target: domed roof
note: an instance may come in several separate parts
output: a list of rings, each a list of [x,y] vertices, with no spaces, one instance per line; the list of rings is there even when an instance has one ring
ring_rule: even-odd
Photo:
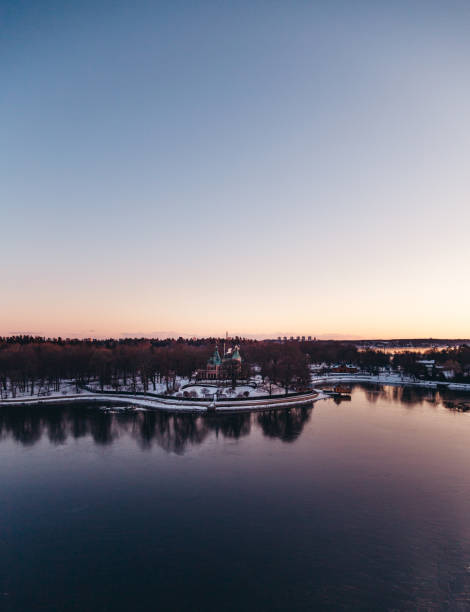
[[[219,353],[217,345],[216,346],[213,355],[209,358],[208,363],[211,365],[221,365],[222,361]]]
[[[235,346],[233,351],[231,357],[232,360],[241,361],[241,356],[239,352],[239,345]]]

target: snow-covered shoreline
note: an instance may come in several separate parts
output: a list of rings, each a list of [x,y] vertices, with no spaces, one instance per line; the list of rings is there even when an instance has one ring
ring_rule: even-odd
[[[195,412],[202,413],[215,410],[215,412],[235,412],[268,410],[277,408],[296,407],[309,404],[327,396],[321,392],[314,390],[304,394],[292,396],[273,397],[268,400],[251,398],[235,402],[229,400],[217,402],[214,407],[212,401],[202,402],[196,402],[189,399],[179,400],[168,398],[154,398],[143,396],[137,396],[113,394],[84,393],[75,395],[52,395],[45,397],[28,397],[0,400],[0,407],[15,405],[42,405],[70,403],[98,402],[104,404],[124,404],[137,407],[171,412]]]
[[[346,383],[358,383],[362,382],[388,385],[411,386],[435,389],[445,387],[452,390],[470,391],[470,384],[441,381],[421,380],[415,380],[409,377],[403,376],[399,374],[394,374],[382,373],[377,375],[357,374],[339,374],[314,375],[312,378],[312,385],[318,385],[343,382]]]
[[[89,391],[72,394],[65,394],[61,392],[53,392],[46,396],[24,396],[0,400],[0,407],[16,405],[41,405],[95,402],[105,405],[116,404],[143,409],[176,412],[202,413],[211,411],[222,412],[236,412],[268,410],[278,408],[297,407],[330,397],[320,389],[315,388],[310,392],[299,395],[282,396],[276,395],[268,399],[252,397],[235,401],[228,398],[217,401],[214,407],[212,397],[204,401],[195,401],[190,398],[179,398],[171,397],[165,398],[148,395],[137,395],[101,392],[94,393]],[[470,392],[470,384],[424,380],[414,380],[399,374],[383,373],[377,375],[338,373],[336,374],[312,375],[312,386],[340,383],[370,383],[386,385],[407,386],[436,389],[444,387],[451,390]]]

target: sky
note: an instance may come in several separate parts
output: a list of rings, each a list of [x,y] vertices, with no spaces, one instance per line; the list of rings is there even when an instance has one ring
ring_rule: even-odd
[[[470,163],[470,76],[470,4],[466,1],[224,1],[0,0],[0,262],[0,334],[30,333],[51,336],[123,336],[171,332],[194,335],[231,334],[267,335],[302,334],[372,338],[411,337],[470,337]]]

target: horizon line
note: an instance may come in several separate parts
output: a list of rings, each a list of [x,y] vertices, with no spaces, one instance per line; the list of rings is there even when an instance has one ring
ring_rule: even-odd
[[[41,338],[47,340],[56,340],[60,339],[65,341],[80,340],[89,340],[96,341],[113,340],[118,341],[135,339],[136,340],[175,340],[182,339],[187,340],[226,339],[236,339],[263,341],[284,341],[284,337],[288,341],[336,341],[359,342],[405,342],[418,341],[438,342],[453,341],[470,342],[470,338],[460,337],[435,337],[431,336],[399,337],[366,337],[344,334],[321,334],[317,335],[309,334],[277,334],[273,335],[265,334],[232,334],[228,335],[212,334],[205,335],[189,334],[178,334],[174,332],[159,332],[147,334],[120,334],[116,336],[103,334],[97,335],[76,334],[66,335],[50,335],[39,332],[19,331],[4,335],[0,334],[0,338],[8,339],[22,337]]]

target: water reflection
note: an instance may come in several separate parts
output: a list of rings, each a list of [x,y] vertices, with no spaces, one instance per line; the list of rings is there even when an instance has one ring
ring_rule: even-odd
[[[45,437],[53,444],[58,445],[66,443],[69,438],[77,439],[90,436],[96,444],[105,445],[112,444],[114,440],[126,435],[134,440],[144,450],[156,445],[167,452],[182,454],[190,447],[200,445],[211,435],[235,440],[250,434],[253,426],[260,427],[265,436],[291,442],[299,436],[310,417],[313,407],[292,408],[288,410],[269,411],[265,413],[248,413],[202,416],[184,414],[178,415],[161,412],[126,410],[98,409],[94,406],[76,406],[67,406],[33,407],[11,406],[0,410],[0,439],[11,439],[26,446],[35,444]]]
[[[400,386],[373,384],[361,384],[354,387],[355,392],[363,392],[365,397],[369,403],[375,403],[380,400],[390,403],[402,403],[410,407],[420,406],[425,404],[438,405],[442,405],[449,408],[452,408],[464,401],[466,396],[470,399],[470,394],[452,390],[445,388],[440,389],[430,388],[424,388],[409,386]]]
[[[8,407],[0,409],[0,499],[1,517],[0,550],[0,610],[152,610],[211,611],[308,610],[470,610],[470,474],[470,416],[454,413],[470,396],[449,391],[367,385],[352,388],[352,401],[336,404],[332,399],[304,408],[248,414],[180,415],[74,404],[59,406]],[[200,448],[209,449],[179,461],[175,456]]]
[[[257,414],[257,420],[265,436],[273,438],[279,438],[285,442],[292,442],[296,440],[302,432],[304,427],[310,418],[312,411],[312,407],[303,407],[299,408],[280,412],[274,410]]]
[[[45,437],[54,445],[64,444],[69,439],[91,437],[96,444],[108,445],[124,435],[132,439],[143,449],[150,449],[155,445],[170,453],[183,454],[191,447],[200,445],[211,436],[236,440],[249,435],[253,428],[259,428],[264,436],[290,443],[298,439],[312,415],[313,406],[251,413],[204,415],[173,414],[149,411],[137,411],[131,408],[127,409],[98,408],[94,405],[58,405],[45,407],[8,406],[0,410],[0,439],[12,439],[25,446],[34,445]],[[390,403],[400,403],[408,408],[424,405],[442,406],[451,410],[465,411],[470,409],[470,394],[465,395],[445,389],[441,390],[368,384],[353,386],[352,396],[365,398],[368,403],[374,404],[379,401]]]

